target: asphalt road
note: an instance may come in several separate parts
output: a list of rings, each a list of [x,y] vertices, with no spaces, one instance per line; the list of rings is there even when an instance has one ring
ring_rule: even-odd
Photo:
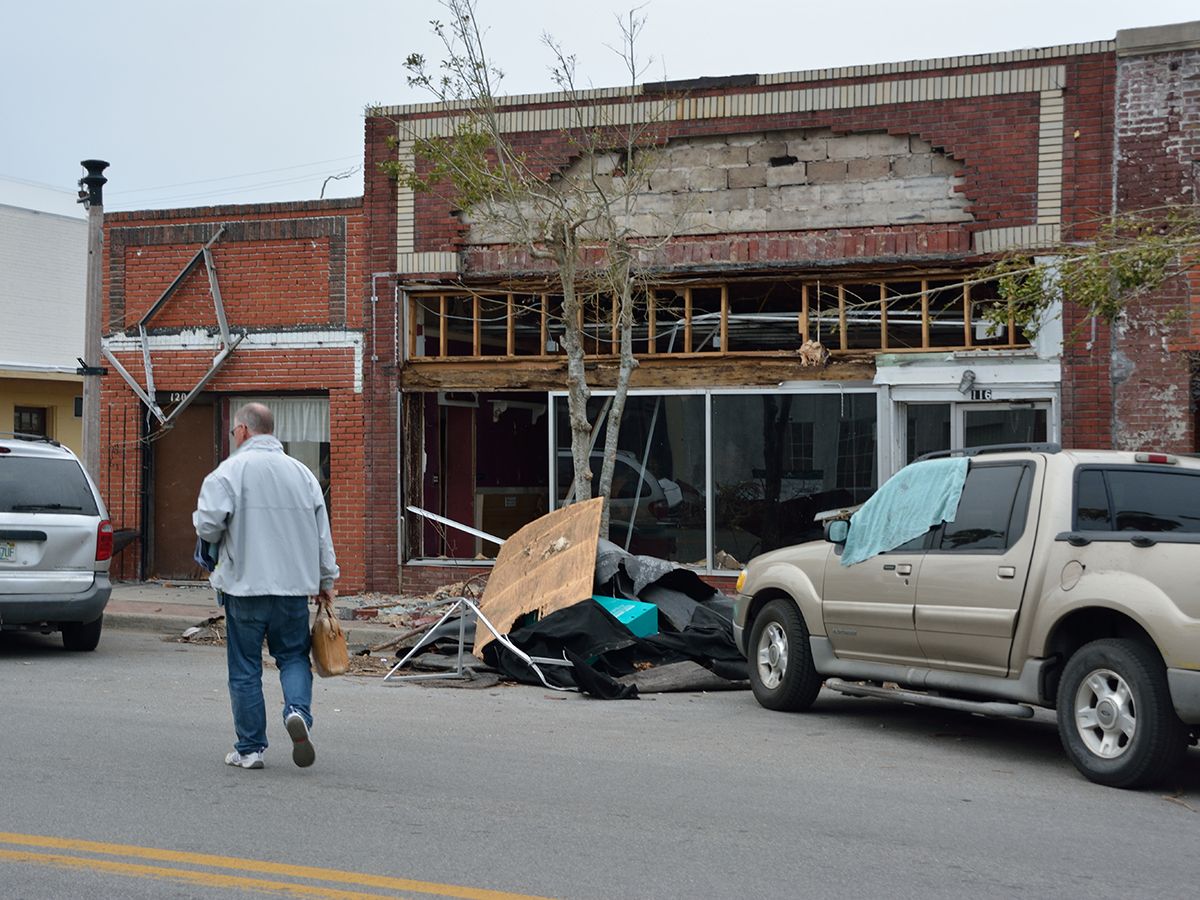
[[[1052,720],[996,721],[824,694],[810,713],[786,716],[761,710],[748,692],[666,695],[608,703],[526,687],[475,689],[383,684],[375,678],[318,680],[315,693],[317,765],[295,769],[281,724],[272,717],[266,769],[246,772],[222,765],[232,739],[221,648],[168,644],[153,635],[109,630],[95,654],[67,654],[55,637],[0,635],[0,753],[5,781],[0,810],[0,898],[292,897],[658,898],[809,897],[1194,897],[1200,889],[1200,751],[1192,750],[1177,789],[1130,793],[1092,785],[1077,775],[1060,751]],[[277,685],[268,678],[268,707],[280,703]]]

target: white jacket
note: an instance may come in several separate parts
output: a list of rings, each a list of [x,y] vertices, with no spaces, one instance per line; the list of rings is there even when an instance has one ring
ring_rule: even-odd
[[[280,442],[272,435],[254,435],[204,479],[192,520],[198,536],[211,543],[220,542],[219,561],[209,580],[215,589],[234,596],[313,596],[339,578],[326,507],[318,481],[304,464],[286,455]]]

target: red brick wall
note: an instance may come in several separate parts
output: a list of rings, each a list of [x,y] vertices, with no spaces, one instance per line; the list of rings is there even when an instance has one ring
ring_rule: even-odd
[[[832,128],[835,133],[876,132],[917,135],[964,164],[962,186],[975,222],[952,226],[919,226],[678,238],[668,253],[668,265],[727,264],[737,268],[810,265],[854,259],[884,263],[904,259],[951,259],[969,255],[971,233],[984,229],[1029,224],[1036,222],[1037,162],[1040,104],[1037,92],[958,100],[884,105],[863,108],[670,123],[660,128],[658,138],[747,133],[788,129]],[[1109,52],[1052,60],[1066,69],[1063,220],[1079,234],[1086,234],[1109,205],[1111,196],[1112,114],[1115,56]],[[416,196],[416,250],[423,251],[455,250],[460,248],[461,223],[453,214],[453,205],[436,191]],[[568,165],[575,151],[567,136],[554,132],[535,132],[516,136],[513,142],[546,172]],[[520,255],[491,248],[472,249],[464,263],[470,276],[545,268]],[[1017,69],[1045,63],[1028,62],[919,73],[921,77]],[[805,89],[887,80],[881,77],[803,83]],[[368,169],[394,153],[385,147],[368,144]],[[756,89],[740,87],[698,92],[692,97]],[[395,126],[375,118],[382,129],[394,134]],[[892,80],[914,77],[908,73],[889,76]]]
[[[371,448],[364,462],[364,496],[367,512],[365,526],[367,583],[375,590],[391,592],[399,588],[397,481],[397,375],[401,352],[399,345],[396,269],[396,195],[394,182],[381,172],[376,163],[389,153],[386,146],[395,129],[379,119],[367,118],[365,125],[365,153],[363,210],[366,227],[364,308],[366,312],[367,349],[364,367],[364,400],[368,413],[363,426],[364,439]],[[375,300],[371,301],[373,279]]]
[[[1200,151],[1200,49],[1120,58],[1118,66],[1116,113],[1117,158],[1116,209],[1123,213],[1175,204],[1193,205],[1197,198],[1197,162]],[[1200,349],[1193,337],[1188,315],[1194,293],[1187,277],[1180,274],[1152,295],[1132,304],[1114,331],[1110,369],[1113,398],[1113,445],[1119,448],[1193,452],[1197,447],[1193,413],[1191,367],[1185,351]]]
[[[365,222],[360,202],[340,200],[115,214],[106,217],[105,316],[109,334],[135,330],[138,321],[221,224],[227,229],[211,249],[230,329],[296,333],[318,329],[360,329],[363,323]],[[245,344],[231,355],[206,390],[222,394],[327,393],[330,403],[332,529],[342,574],[338,590],[355,591],[368,587],[368,520],[395,516],[395,504],[384,510],[368,508],[366,468],[373,449],[364,437],[364,422],[369,419],[364,393],[356,388],[355,349],[348,347],[315,347],[304,349],[266,349]],[[149,526],[142,521],[145,408],[119,376],[112,372],[103,382],[101,436],[104,448],[101,483],[116,528],[145,532]],[[151,333],[178,333],[181,329],[216,328],[216,317],[203,264],[195,269],[147,324]],[[214,350],[157,350],[151,355],[157,391],[187,392],[197,384],[212,362]],[[114,560],[114,578],[138,578],[143,568],[139,541]],[[143,365],[140,352],[118,353],[121,364],[142,382]]]

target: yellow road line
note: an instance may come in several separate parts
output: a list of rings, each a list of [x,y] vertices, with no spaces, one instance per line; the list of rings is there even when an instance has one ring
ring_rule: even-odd
[[[202,866],[378,888],[470,900],[548,900],[548,898],[491,890],[373,875],[342,870],[189,852],[111,843],[4,832],[0,832],[0,844],[35,847]],[[94,864],[97,860],[86,860]]]
[[[380,900],[388,895],[350,891],[254,878],[113,861],[109,860],[16,850],[0,850],[0,859],[51,866],[99,871],[129,877],[165,879],[192,883],[206,887],[274,892],[300,898],[322,898],[326,900]]]

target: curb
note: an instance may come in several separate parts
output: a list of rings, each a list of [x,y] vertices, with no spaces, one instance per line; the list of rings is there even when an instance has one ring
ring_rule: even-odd
[[[209,611],[200,610],[194,616],[190,608],[185,615],[182,610],[175,612],[144,612],[106,608],[104,613],[106,629],[128,630],[160,633],[165,636],[179,636],[188,628],[198,624],[211,616],[221,614],[220,608],[213,606]],[[353,653],[355,647],[371,646],[399,636],[403,632],[390,626],[368,624],[360,620],[355,620],[343,626]]]

